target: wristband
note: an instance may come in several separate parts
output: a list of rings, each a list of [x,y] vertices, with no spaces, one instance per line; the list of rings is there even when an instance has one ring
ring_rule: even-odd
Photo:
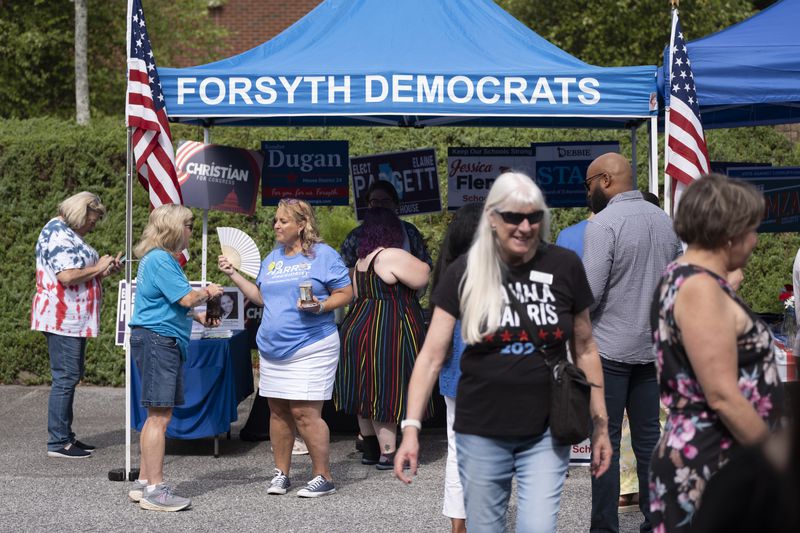
[[[324,307],[324,301],[320,301],[318,311],[315,313],[318,315],[323,313],[325,308]]]
[[[401,421],[400,427],[402,432],[406,427],[415,427],[419,431],[421,431],[422,425],[420,421],[415,419],[405,419]]]

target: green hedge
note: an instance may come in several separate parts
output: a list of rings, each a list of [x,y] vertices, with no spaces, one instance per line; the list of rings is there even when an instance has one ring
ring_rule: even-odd
[[[42,335],[29,329],[30,304],[34,289],[34,244],[42,225],[54,215],[60,200],[83,189],[99,193],[108,209],[108,215],[86,239],[102,254],[124,250],[125,152],[125,127],[120,117],[95,118],[90,127],[79,127],[71,122],[52,119],[8,120],[0,122],[0,214],[0,314],[0,383],[46,383],[49,379],[48,357]],[[352,156],[423,147],[434,147],[439,157],[440,186],[446,195],[446,149],[450,146],[524,146],[532,142],[590,140],[619,140],[624,154],[630,156],[630,135],[625,132],[584,130],[553,130],[458,128],[412,129],[388,128],[213,128],[213,142],[258,150],[261,140],[348,139]],[[791,281],[791,264],[800,240],[795,234],[763,235],[746,272],[742,295],[758,311],[779,312],[778,288]],[[800,151],[772,129],[762,128],[712,132],[708,135],[712,159],[771,162],[775,165],[800,165]],[[90,340],[87,349],[86,382],[117,386],[123,383],[123,352],[113,342],[117,287],[116,278],[106,281],[100,338]],[[209,280],[224,282],[213,264],[218,244],[213,228],[219,225],[239,226],[253,236],[264,254],[273,245],[270,225],[273,209],[259,207],[253,217],[216,212],[209,213]],[[319,208],[318,213],[324,239],[336,248],[355,223],[351,208]],[[410,217],[423,233],[434,256],[450,217],[438,214]],[[137,183],[134,189],[134,235],[138,238],[148,213],[146,194]],[[584,209],[554,209],[553,239],[562,228],[585,217]],[[645,187],[647,168],[647,134],[643,127],[638,135],[638,174],[640,187]],[[200,279],[200,239],[197,232],[191,246],[192,258],[187,268],[190,279]],[[202,129],[174,126],[173,139],[202,140]]]

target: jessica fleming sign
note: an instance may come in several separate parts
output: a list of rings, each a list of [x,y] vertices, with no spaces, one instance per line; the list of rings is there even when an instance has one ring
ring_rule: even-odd
[[[524,173],[533,178],[535,170],[535,150],[530,147],[488,147],[484,148],[472,147],[449,147],[448,152],[448,210],[455,210],[468,203],[484,201],[495,179],[504,172],[511,170]]]

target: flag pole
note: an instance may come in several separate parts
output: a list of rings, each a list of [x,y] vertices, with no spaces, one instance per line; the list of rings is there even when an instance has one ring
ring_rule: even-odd
[[[666,172],[669,162],[670,104],[665,105],[664,134],[664,140],[665,144],[664,148],[665,160],[664,173],[665,177],[664,190],[665,199],[664,204],[664,211],[671,217],[673,216],[672,193],[672,177]],[[673,44],[675,40],[675,32],[678,0],[671,0],[672,7],[671,30],[668,51],[668,61],[664,69],[664,78],[667,89],[666,94],[670,96],[671,70],[673,59]]]
[[[134,168],[132,144],[132,127],[127,127],[127,158],[126,191],[126,255],[128,259],[125,263],[125,310],[124,314],[125,326],[124,342],[125,366],[125,479],[130,479],[131,471],[131,374],[130,337],[129,323],[132,311],[132,252],[133,230],[133,174]]]
[[[205,287],[207,283],[207,250],[208,228],[208,215],[209,211],[207,208],[203,210],[202,243],[201,278],[202,287]],[[210,129],[205,125],[203,129],[204,144],[206,145],[210,144]]]

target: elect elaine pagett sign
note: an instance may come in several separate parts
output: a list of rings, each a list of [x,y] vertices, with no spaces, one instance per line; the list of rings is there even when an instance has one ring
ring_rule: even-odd
[[[261,174],[262,155],[257,151],[247,150],[233,147],[189,141],[181,141],[176,152],[177,173],[185,206],[248,214],[254,214],[259,179]]]
[[[347,141],[288,141],[274,142],[264,141],[261,146],[264,159],[262,174],[262,206],[277,205],[281,198],[303,199],[313,205],[341,205],[345,206],[349,204],[348,178],[348,167],[349,145]]]
[[[455,210],[468,203],[484,201],[492,185],[499,174],[511,170],[521,172],[533,177],[535,170],[535,150],[530,147],[489,147],[485,148],[467,147],[449,147],[448,152],[448,210]]]
[[[584,183],[587,168],[595,158],[603,154],[611,152],[619,153],[619,142],[566,142],[564,143],[536,143],[532,144],[536,151],[536,162],[535,181],[544,192],[548,207],[587,207],[587,198]]]
[[[399,215],[411,215],[441,211],[441,203],[435,149],[427,149],[379,154],[350,159],[357,220],[363,220],[364,212],[368,207],[366,195],[371,183],[376,180],[384,180],[392,184],[397,192],[400,202]]]
[[[762,168],[728,168],[729,177],[745,180],[755,186],[763,193],[766,203],[766,209],[764,219],[756,231],[761,232],[795,232],[800,231],[800,167],[778,167]]]

